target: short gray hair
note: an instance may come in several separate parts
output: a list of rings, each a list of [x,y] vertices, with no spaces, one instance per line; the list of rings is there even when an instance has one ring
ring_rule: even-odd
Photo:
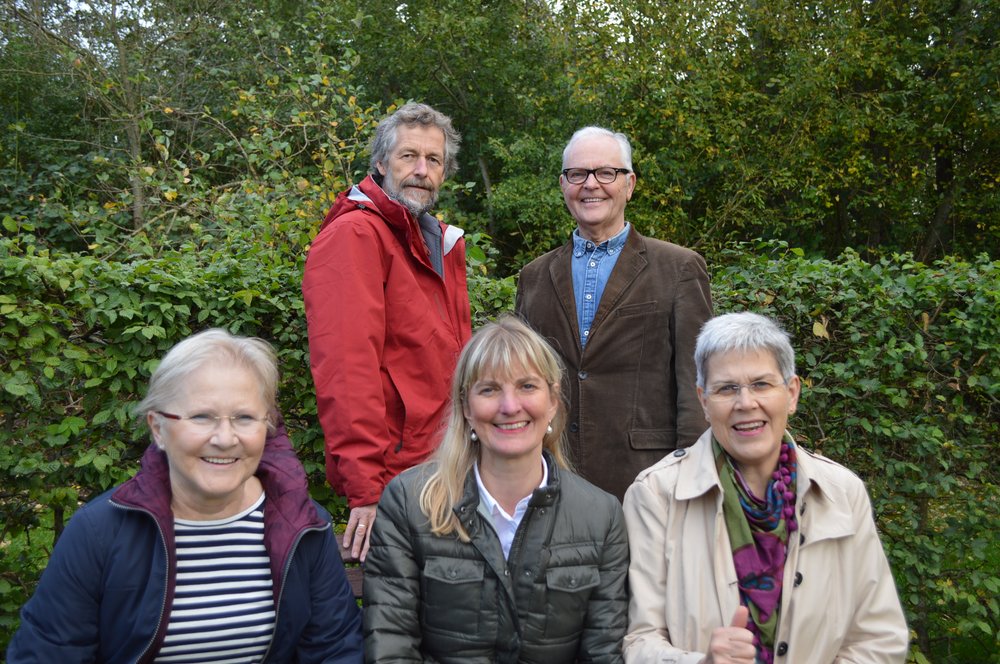
[[[773,320],[764,316],[750,312],[722,314],[711,319],[704,324],[698,336],[694,356],[697,374],[696,383],[699,388],[705,389],[708,360],[715,355],[735,351],[750,353],[762,351],[770,352],[775,360],[783,378],[787,383],[795,374],[795,354],[790,341],[790,336]]]
[[[167,353],[151,376],[146,396],[134,409],[135,416],[145,417],[148,413],[168,408],[184,392],[189,376],[201,368],[214,364],[236,366],[250,370],[258,379],[261,396],[268,409],[269,421],[273,421],[276,414],[276,397],[279,373],[274,348],[267,342],[258,338],[236,336],[223,329],[212,328],[191,336],[174,345]]]
[[[378,163],[386,165],[390,154],[395,147],[399,126],[404,125],[409,126],[436,127],[443,132],[445,139],[445,150],[444,155],[445,177],[449,177],[457,171],[457,158],[462,136],[454,129],[450,118],[428,105],[410,102],[406,104],[380,122],[371,144],[370,173],[376,173]]]
[[[632,148],[628,139],[625,134],[597,126],[586,126],[576,131],[572,136],[563,151],[562,164],[563,169],[567,168],[567,159],[570,151],[576,142],[582,139],[592,137],[609,137],[614,139],[619,145],[621,152],[621,156],[624,167],[631,171],[633,170],[632,163]]]

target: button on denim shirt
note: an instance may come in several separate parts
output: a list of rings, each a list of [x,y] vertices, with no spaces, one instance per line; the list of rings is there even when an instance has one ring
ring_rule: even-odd
[[[581,347],[586,345],[597,308],[608,280],[625,244],[631,226],[626,222],[625,227],[618,234],[598,245],[581,237],[577,228],[572,234],[573,242],[572,274],[577,313]]]

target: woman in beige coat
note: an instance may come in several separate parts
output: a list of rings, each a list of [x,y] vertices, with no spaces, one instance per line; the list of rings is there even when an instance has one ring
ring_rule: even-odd
[[[639,475],[625,496],[624,507],[631,551],[629,628],[625,641],[625,662],[696,664],[748,663],[828,664],[832,662],[905,662],[908,632],[888,563],[875,528],[870,502],[861,480],[842,466],[798,447],[786,430],[788,416],[794,413],[801,388],[788,335],[772,321],[753,313],[719,315],[704,325],[695,350],[698,395],[710,427],[690,450],[678,450]]]

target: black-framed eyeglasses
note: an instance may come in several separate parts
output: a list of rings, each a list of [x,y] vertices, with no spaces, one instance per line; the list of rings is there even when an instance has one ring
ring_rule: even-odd
[[[627,174],[632,172],[628,169],[624,168],[604,167],[595,169],[573,168],[565,169],[561,172],[566,181],[572,184],[577,185],[585,183],[592,173],[598,182],[604,184],[610,184],[616,181],[619,174]]]
[[[169,419],[188,422],[192,428],[204,433],[214,432],[220,425],[223,419],[229,420],[232,429],[239,433],[246,433],[256,431],[260,425],[268,423],[267,417],[257,417],[247,414],[225,415],[219,415],[204,413],[199,413],[189,416],[183,416],[162,411],[154,411],[158,414]]]

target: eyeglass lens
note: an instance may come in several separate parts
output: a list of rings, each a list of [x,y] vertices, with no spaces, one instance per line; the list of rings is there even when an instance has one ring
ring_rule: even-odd
[[[572,184],[581,184],[585,182],[591,173],[593,174],[598,182],[604,184],[608,184],[612,183],[617,179],[619,172],[625,172],[625,169],[619,169],[608,167],[596,169],[566,169],[565,174],[566,180]]]

